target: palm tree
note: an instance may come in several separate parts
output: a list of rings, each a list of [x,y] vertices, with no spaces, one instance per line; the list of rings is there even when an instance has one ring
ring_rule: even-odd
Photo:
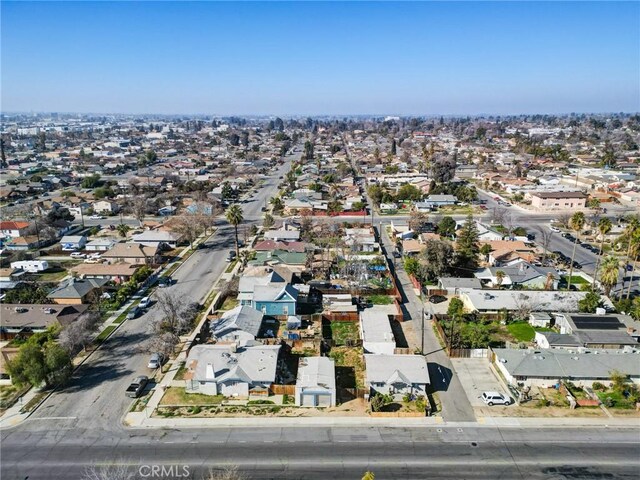
[[[629,299],[633,282],[633,278],[637,263],[638,258],[640,255],[640,227],[638,227],[629,238],[628,259],[632,259],[632,266],[630,274],[630,278],[629,283],[626,294],[626,298]]]
[[[597,281],[598,271],[604,252],[603,250],[605,237],[612,229],[612,222],[608,218],[604,217],[599,220],[597,224],[597,228],[601,236],[600,243],[599,255],[597,259],[595,268],[594,273],[594,283],[591,285],[594,286],[596,281]]]
[[[284,204],[281,198],[282,197],[273,197],[269,200],[272,205],[274,213],[276,213],[284,209]]]
[[[632,266],[631,276],[626,296],[627,300],[630,296],[631,288],[633,280],[633,274],[636,264],[638,255],[640,255],[640,218],[636,216],[628,217],[628,224],[619,240],[627,240],[627,249],[626,256],[628,261],[632,261],[633,268]]]
[[[608,256],[602,263],[601,268],[602,272],[600,281],[603,286],[605,291],[605,295],[609,296],[610,293],[613,287],[617,286],[619,275],[619,270],[620,266],[617,258],[612,256]]]
[[[504,271],[500,270],[498,270],[495,275],[496,275],[496,284],[499,288],[501,286],[506,275]]]
[[[576,237],[574,243],[569,274],[568,286],[568,290],[570,290],[572,277],[574,260],[579,234],[582,230],[584,226],[585,222],[585,217],[583,212],[579,211],[572,215],[569,221],[569,225],[576,233]]]
[[[129,225],[122,223],[121,222],[116,228],[120,236],[124,238],[128,235],[127,234],[131,228]]]
[[[225,217],[230,224],[234,226],[235,236],[236,256],[239,257],[238,229],[238,225],[244,220],[242,208],[237,204],[232,204],[225,213]]]

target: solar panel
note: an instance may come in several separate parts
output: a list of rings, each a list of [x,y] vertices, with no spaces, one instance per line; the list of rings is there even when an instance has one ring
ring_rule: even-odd
[[[625,325],[617,318],[613,317],[593,316],[573,317],[571,318],[578,329],[593,330],[615,330],[624,329]]]

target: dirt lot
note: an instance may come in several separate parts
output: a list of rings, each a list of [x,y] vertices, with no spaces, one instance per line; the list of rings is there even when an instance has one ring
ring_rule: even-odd
[[[362,399],[355,399],[335,407],[323,409],[289,406],[268,405],[264,406],[211,406],[185,407],[160,407],[154,412],[153,417],[196,417],[200,418],[223,417],[253,417],[257,416],[268,417],[314,417],[337,416],[341,417],[352,416],[366,416],[367,403]]]

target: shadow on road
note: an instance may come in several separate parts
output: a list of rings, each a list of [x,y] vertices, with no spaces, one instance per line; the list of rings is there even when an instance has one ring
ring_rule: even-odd
[[[447,367],[445,367],[437,363],[428,363],[428,369],[432,388],[436,391],[448,391],[450,383],[453,376],[453,372]]]

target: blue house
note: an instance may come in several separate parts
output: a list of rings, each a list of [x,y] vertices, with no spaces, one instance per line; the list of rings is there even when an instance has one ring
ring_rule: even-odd
[[[255,285],[252,303],[252,307],[266,315],[275,316],[284,316],[295,315],[296,311],[296,305],[299,292],[289,284],[283,286],[275,285]]]

